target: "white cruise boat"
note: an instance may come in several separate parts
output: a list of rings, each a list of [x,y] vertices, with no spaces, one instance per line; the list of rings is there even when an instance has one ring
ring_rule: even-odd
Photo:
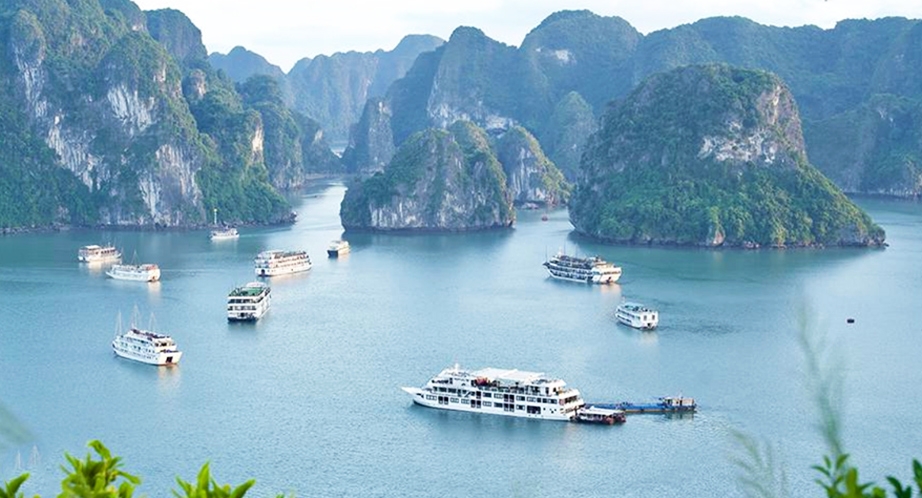
[[[327,251],[329,258],[337,258],[341,256],[345,255],[349,253],[351,249],[348,241],[342,240],[334,240],[329,244]]]
[[[567,387],[564,381],[548,377],[541,373],[490,368],[474,371],[462,370],[457,365],[452,368],[447,368],[431,379],[421,388],[405,387],[401,389],[410,394],[415,403],[427,407],[449,410],[551,420],[577,421],[586,407],[578,390]],[[604,416],[596,408],[592,416]],[[614,417],[618,410],[609,410]]]
[[[78,250],[78,261],[87,263],[110,262],[121,260],[121,253],[113,246],[88,245],[83,247]]]
[[[561,252],[551,258],[543,264],[548,270],[552,277],[559,279],[578,282],[601,284],[612,284],[618,281],[622,273],[622,269],[597,257],[585,258],[570,256]]]
[[[312,264],[306,251],[293,251],[272,250],[260,252],[254,260],[256,276],[265,277],[276,276],[308,271],[312,268]]]
[[[268,310],[271,302],[271,290],[269,286],[261,282],[251,282],[242,286],[234,288],[228,295],[227,304],[227,319],[230,321],[255,321],[262,317]]]
[[[179,363],[182,353],[178,349],[173,339],[169,336],[155,333],[132,326],[126,331],[117,333],[112,343],[112,347],[115,354],[121,357],[153,365],[174,365]]]
[[[658,312],[642,305],[637,303],[625,302],[616,307],[616,317],[620,322],[633,328],[651,330],[658,326]]]
[[[125,265],[117,264],[108,269],[105,274],[114,279],[147,282],[156,282],[160,280],[161,272],[159,266],[154,264]]]
[[[209,239],[215,241],[220,240],[224,240],[235,239],[239,237],[239,231],[234,227],[224,227],[226,228],[215,229],[210,232]]]

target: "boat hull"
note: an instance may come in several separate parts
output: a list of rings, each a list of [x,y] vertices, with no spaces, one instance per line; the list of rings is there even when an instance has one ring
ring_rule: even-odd
[[[309,263],[305,265],[291,266],[272,268],[256,268],[255,273],[257,277],[271,277],[306,272],[312,269],[312,264]]]
[[[473,413],[505,416],[522,418],[546,420],[567,421],[573,421],[573,413],[561,414],[530,414],[524,411],[519,410],[511,411],[506,411],[500,408],[482,406],[481,408],[477,408],[471,407],[469,403],[456,402],[445,404],[438,401],[439,397],[451,399],[450,397],[444,396],[434,396],[419,388],[405,387],[400,388],[407,393],[410,394],[414,403],[428,408]],[[428,399],[426,395],[437,398],[434,400]]]
[[[138,355],[113,347],[114,353],[119,357],[135,361],[146,364],[158,366],[167,366],[178,365],[183,353],[178,351],[172,352],[164,352],[151,355]]]
[[[627,317],[617,316],[618,321],[623,324],[630,327],[641,330],[651,330],[655,329],[658,325],[658,321],[649,321],[645,322],[639,319],[635,319]]]
[[[564,273],[556,272],[552,269],[548,269],[549,274],[552,278],[571,282],[606,285],[617,283],[621,275],[613,275],[609,276],[607,275],[602,277],[590,275],[585,277],[575,277]]]
[[[268,310],[268,307],[264,310],[259,310],[255,312],[240,312],[228,311],[227,320],[231,322],[256,322],[265,315]]]
[[[160,277],[160,272],[159,270],[143,273],[127,273],[110,270],[105,273],[108,277],[118,280],[122,280],[144,282],[148,282],[150,283],[159,281]]]

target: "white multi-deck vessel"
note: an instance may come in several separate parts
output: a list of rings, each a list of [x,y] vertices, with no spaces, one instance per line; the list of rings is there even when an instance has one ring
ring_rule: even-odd
[[[597,257],[585,258],[570,256],[561,252],[551,258],[543,264],[554,278],[578,282],[602,284],[612,284],[618,281],[622,273],[622,269]]]
[[[224,240],[235,239],[239,237],[239,231],[234,227],[224,227],[226,228],[215,229],[210,232],[209,238],[214,241],[219,240]]]
[[[334,240],[329,244],[327,251],[329,257],[334,258],[345,255],[349,253],[351,249],[348,241],[342,240]]]
[[[177,347],[173,339],[169,336],[155,333],[132,326],[125,332],[118,331],[112,343],[112,347],[115,354],[121,357],[153,365],[174,365],[179,363],[182,353]]]
[[[255,259],[255,272],[257,276],[264,277],[275,276],[307,271],[311,269],[312,264],[306,251],[291,251],[272,250],[260,252]]]
[[[112,262],[120,260],[122,254],[113,246],[88,245],[83,247],[78,250],[78,261],[88,263],[107,262]]]
[[[658,326],[658,312],[654,310],[637,303],[625,302],[616,307],[616,318],[622,323],[634,328],[652,330]]]
[[[159,266],[154,264],[124,265],[116,264],[106,271],[106,274],[113,279],[149,282],[155,282],[160,280],[161,272]]]
[[[431,379],[422,388],[402,387],[404,391],[411,395],[414,402],[427,407],[450,410],[541,419],[569,421],[589,421],[594,418],[604,419],[606,415],[617,416],[620,410],[609,410],[603,414],[598,407],[584,418],[579,415],[587,408],[578,390],[567,387],[564,381],[547,377],[541,373],[490,368],[473,371],[462,370],[457,365],[452,368],[447,368]]]
[[[234,289],[229,293],[227,301],[227,319],[230,321],[255,321],[262,317],[268,310],[271,302],[271,290],[269,286],[261,282],[251,282]]]

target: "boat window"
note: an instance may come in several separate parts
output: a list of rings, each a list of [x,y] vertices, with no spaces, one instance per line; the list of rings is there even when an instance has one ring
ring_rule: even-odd
[[[525,397],[523,396],[517,396],[514,398],[518,401],[524,401],[525,399]]]
[[[492,407],[492,402],[486,401],[485,401],[481,404],[485,407]]]
[[[487,397],[488,398],[492,397],[492,394],[489,392],[484,392],[483,395],[483,397]]]
[[[453,403],[459,403],[459,398],[452,397],[451,399],[450,397],[450,402]]]
[[[531,402],[536,402],[536,398],[532,397],[527,397],[526,401]]]

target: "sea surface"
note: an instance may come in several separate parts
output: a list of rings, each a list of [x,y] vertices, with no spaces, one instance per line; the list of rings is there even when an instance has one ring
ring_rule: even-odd
[[[0,479],[30,471],[26,495],[58,493],[65,453],[84,457],[89,439],[100,439],[144,480],[138,491],[152,497],[170,496],[177,476],[191,481],[206,460],[218,482],[238,484],[252,477],[258,481],[248,496],[351,497],[742,496],[735,459],[742,450],[732,433],[739,431],[773,448],[777,471],[785,471],[792,496],[821,496],[810,468],[825,453],[800,338],[824,342],[823,367],[842,383],[837,395],[844,445],[864,478],[882,483],[890,473],[909,481],[912,458],[922,458],[922,319],[922,204],[864,199],[857,201],[888,231],[887,249],[763,250],[744,251],[605,246],[574,236],[565,211],[520,211],[513,230],[462,234],[344,234],[354,251],[340,260],[326,258],[327,243],[344,235],[337,213],[345,188],[335,182],[314,186],[293,199],[299,221],[288,227],[243,228],[237,241],[210,242],[206,232],[73,231],[0,237],[0,401],[32,433],[32,441],[0,450]],[[440,411],[414,405],[400,386],[419,386],[441,370],[456,363],[471,370],[488,366],[544,372],[579,388],[588,402],[649,401],[668,394],[696,397],[700,411],[693,416],[633,415],[623,426],[605,427]],[[269,280],[275,300],[267,316],[255,325],[227,323],[224,301],[230,288],[253,280],[254,254],[265,249],[306,249],[315,264],[309,273]],[[114,357],[110,346],[120,314],[126,326],[137,306],[141,325],[173,336],[185,354],[178,367],[152,367]],[[604,257],[625,269],[619,285],[600,287],[551,280],[540,263],[557,250]],[[79,246],[107,242],[116,244],[130,261],[158,263],[163,282],[152,284],[107,280],[102,268],[76,262]],[[659,309],[660,329],[643,333],[617,324],[614,309],[625,298]]]

